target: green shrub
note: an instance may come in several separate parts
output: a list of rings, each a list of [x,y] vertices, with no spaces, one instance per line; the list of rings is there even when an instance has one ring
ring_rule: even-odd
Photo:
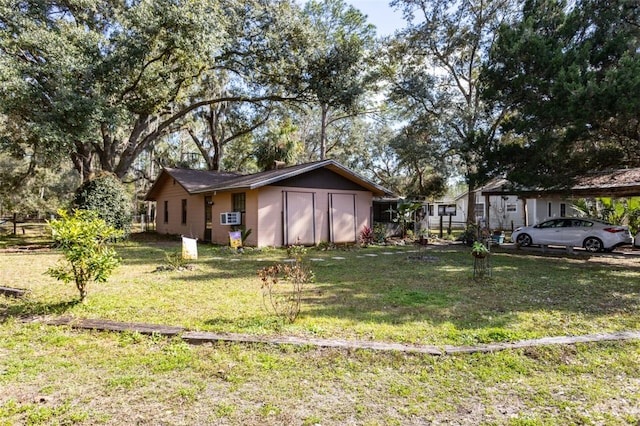
[[[131,201],[125,187],[115,176],[106,173],[98,176],[86,182],[77,189],[73,205],[75,208],[83,210],[91,210],[97,212],[99,218],[104,220],[106,224],[124,232],[125,234],[129,233],[131,226],[132,214]]]
[[[380,223],[375,223],[373,228],[374,238],[375,242],[379,243],[383,243],[385,241],[386,237],[386,227],[384,224]]]
[[[99,282],[105,282],[113,270],[121,263],[114,249],[109,246],[109,241],[121,236],[122,232],[106,224],[104,220],[100,219],[95,211],[85,210],[76,210],[72,216],[65,211],[61,209],[58,213],[60,218],[49,222],[52,230],[53,240],[63,252],[66,263],[62,262],[57,267],[49,268],[46,273],[51,276],[66,283],[74,281],[80,293],[80,301],[85,304],[87,295],[87,286],[90,281]]]
[[[165,262],[168,269],[173,270],[177,270],[181,269],[186,268],[188,264],[188,260],[184,259],[183,255],[181,251],[175,251],[171,252],[165,252]]]

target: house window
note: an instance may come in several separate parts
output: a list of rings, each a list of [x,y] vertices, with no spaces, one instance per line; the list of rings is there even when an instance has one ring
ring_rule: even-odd
[[[509,212],[517,212],[517,204],[515,203],[509,203],[507,204],[506,205],[506,211]]]
[[[181,222],[183,225],[187,223],[187,201],[186,199],[182,199],[181,202]]]
[[[550,201],[548,204],[548,217],[552,217],[552,204]]]
[[[561,203],[560,206],[560,215],[561,217],[565,217],[566,215],[566,205],[565,203]]]
[[[396,203],[384,202],[374,202],[373,205],[373,218],[374,222],[388,223],[392,221],[392,210]]]
[[[246,193],[237,193],[232,195],[232,207],[234,212],[241,212],[241,225],[237,225],[232,228],[232,230],[245,230],[245,225],[246,197]]]
[[[244,193],[237,193],[232,195],[232,199],[233,209],[234,212],[240,212],[244,213],[246,210],[246,194]]]
[[[168,223],[169,218],[168,207],[168,201],[164,201],[164,213],[163,211],[164,217],[164,223]]]
[[[478,218],[484,217],[484,203],[476,203],[475,208],[475,217]]]
[[[434,213],[434,206],[433,204],[429,204],[428,207],[428,216],[432,216],[436,215]]]

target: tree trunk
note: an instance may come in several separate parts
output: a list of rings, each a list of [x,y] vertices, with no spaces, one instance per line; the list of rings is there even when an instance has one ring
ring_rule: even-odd
[[[208,147],[205,146],[203,141],[201,141],[191,128],[187,128],[187,131],[191,138],[194,143],[200,152],[207,166],[207,170],[215,171],[219,170],[219,163],[220,157],[217,153],[218,150],[214,148],[214,155],[211,157]]]
[[[468,207],[467,216],[467,222],[466,220],[467,225],[472,225],[476,223],[476,213],[475,215],[476,202],[474,189],[470,185],[469,187],[467,203]]]
[[[80,303],[85,304],[86,304],[87,296],[87,283],[83,283],[79,282],[76,281],[76,285],[79,291],[80,295]]]
[[[327,124],[328,118],[328,110],[329,108],[327,104],[323,104],[321,107],[321,118],[320,141],[320,160],[324,160],[326,157],[326,130],[328,123]]]
[[[71,153],[71,159],[74,165],[74,167],[78,172],[82,179],[82,183],[86,182],[90,179],[93,174],[92,161],[93,154],[91,144],[86,143],[76,142],[76,151]]]

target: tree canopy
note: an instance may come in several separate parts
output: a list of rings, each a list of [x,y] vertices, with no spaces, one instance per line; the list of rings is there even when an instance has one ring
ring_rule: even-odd
[[[422,180],[430,176],[425,173],[447,175],[447,167],[459,169],[469,187],[469,210],[473,212],[475,201],[470,192],[490,178],[483,155],[496,143],[496,131],[502,115],[500,110],[487,108],[480,96],[480,69],[491,47],[495,32],[501,22],[509,18],[513,4],[508,0],[469,1],[431,0],[395,0],[391,3],[402,9],[410,25],[396,36],[389,48],[389,59],[386,74],[391,82],[391,100],[401,112],[406,124],[395,140],[399,155]],[[424,192],[438,180],[433,176],[418,185]],[[476,219],[469,214],[467,220],[472,222]]]
[[[304,71],[305,81],[311,98],[320,108],[319,158],[324,159],[327,154],[327,126],[343,116],[331,116],[331,112],[352,112],[357,109],[357,102],[366,89],[366,62],[373,48],[375,32],[374,27],[366,22],[366,16],[352,6],[346,4],[344,0],[309,0],[305,6],[305,14],[313,31],[312,41],[313,47],[309,49],[307,66]]]
[[[437,198],[451,175],[463,176],[471,191],[495,176],[504,174],[521,184],[547,186],[568,184],[573,176],[587,171],[640,165],[640,75],[640,7],[633,0],[525,0],[394,0],[391,4],[403,12],[408,25],[392,37],[375,40],[375,31],[362,13],[342,0],[198,0],[114,1],[110,0],[4,0],[0,5],[0,163],[15,168],[15,172],[0,171],[4,206],[46,206],[46,168],[56,167],[63,161],[72,164],[85,182],[104,170],[121,180],[152,179],[161,165],[201,165],[213,170],[255,171],[279,161],[302,162],[330,156],[398,191],[400,195]],[[40,191],[18,192],[20,184],[39,185]],[[28,194],[33,203],[18,203],[17,193]],[[144,193],[144,185],[136,184],[136,193]]]
[[[574,176],[586,172],[615,168],[640,166],[640,87],[640,8],[636,1],[620,0],[609,2],[598,0],[580,0],[570,3],[554,0],[529,0],[524,3],[521,20],[515,25],[502,25],[489,59],[483,71],[483,77],[486,82],[485,98],[509,111],[501,127],[503,145],[496,156],[502,169],[514,181],[530,185],[556,186],[568,184]]]
[[[299,96],[300,51],[306,40],[305,30],[291,1],[202,0],[183,2],[160,0],[152,2],[70,1],[27,1],[10,0],[3,3],[0,13],[0,72],[3,96],[0,109],[12,126],[22,129],[23,136],[18,140],[6,131],[3,140],[7,145],[30,144],[43,157],[48,159],[70,153],[77,169],[88,179],[93,169],[92,159],[97,156],[101,169],[124,177],[139,154],[160,137],[176,130],[189,113],[204,106],[226,101],[259,101]],[[221,70],[233,75],[236,90],[211,99],[207,86]]]

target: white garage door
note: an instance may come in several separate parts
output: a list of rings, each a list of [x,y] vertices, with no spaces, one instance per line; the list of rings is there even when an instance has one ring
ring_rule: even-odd
[[[315,193],[293,192],[288,191],[283,193],[284,199],[284,245],[290,245],[297,244],[312,245],[316,243],[315,236],[315,222],[314,218],[315,204]]]
[[[329,194],[330,212],[330,225],[331,241],[335,243],[353,243],[357,241],[356,230],[355,194]]]

